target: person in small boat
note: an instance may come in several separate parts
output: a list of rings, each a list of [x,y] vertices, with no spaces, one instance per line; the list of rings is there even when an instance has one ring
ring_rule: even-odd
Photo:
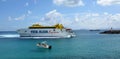
[[[43,43],[44,44],[40,44],[43,45],[45,48],[47,45]]]
[[[38,43],[37,46],[42,46],[46,47],[48,46],[44,43]]]
[[[37,43],[40,45],[42,43]]]

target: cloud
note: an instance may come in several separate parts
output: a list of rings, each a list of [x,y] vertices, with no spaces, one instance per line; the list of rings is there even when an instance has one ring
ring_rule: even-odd
[[[59,23],[63,24],[64,26],[69,28],[76,29],[110,29],[112,26],[114,30],[115,29],[119,28],[120,29],[119,27],[120,23],[120,13],[115,14],[111,14],[106,12],[102,13],[81,13],[69,14],[65,14],[61,13],[56,10],[51,10],[53,11],[50,11],[44,15],[44,16],[40,18],[41,17],[33,17],[36,19],[40,19],[39,23],[43,25],[53,25]],[[32,15],[32,11],[28,10],[27,13],[22,15],[18,17],[14,17],[10,16],[9,15],[8,20],[12,21],[10,20],[23,20],[30,16],[31,13]],[[32,18],[31,16],[30,18]]]
[[[108,6],[113,5],[120,4],[120,0],[97,0],[97,4],[104,6]]]
[[[47,25],[54,25],[58,23],[60,23],[66,26],[68,26],[71,22],[68,16],[68,19],[67,16],[65,18],[64,16],[66,15],[63,14],[62,14],[56,10],[53,10],[45,14],[45,16],[41,18],[40,23],[40,24]]]
[[[24,14],[20,16],[16,17],[8,16],[8,19],[9,21],[14,20],[23,20],[29,16],[31,13],[32,15],[32,11],[28,10],[27,13]]]
[[[82,0],[53,0],[53,3],[59,6],[61,5],[64,6],[71,7],[84,6],[84,4]]]
[[[120,14],[113,14],[105,13],[107,14],[101,13],[103,14],[95,13],[87,13],[83,14],[79,14],[81,15],[77,16],[77,18],[75,18],[75,20],[78,19],[75,23],[75,26],[78,26],[81,28],[86,29],[108,29],[112,27],[115,28],[119,28],[118,24],[119,26],[120,24],[120,19],[119,21],[120,15]],[[77,24],[78,25],[76,25],[76,24]]]
[[[63,15],[55,10],[53,10],[51,11],[47,13],[46,14],[45,16],[47,17],[44,17],[48,19],[46,20],[56,19],[57,19],[57,18],[62,16]]]
[[[27,13],[15,18],[13,19],[16,20],[23,20],[31,14],[32,14],[32,11],[28,10]]]
[[[27,12],[27,16],[28,15],[32,14],[32,11],[28,10]]]
[[[57,10],[53,10],[45,14],[45,16],[40,20],[40,24],[49,25],[53,25],[57,23],[61,23],[62,24],[66,27],[72,28],[75,29],[110,29],[111,27],[116,28],[118,28],[120,24],[120,19],[119,21],[120,17],[120,16],[119,12],[118,14],[110,14],[106,12],[101,14],[97,13],[83,13],[71,14],[73,15],[69,14],[71,15],[67,14],[63,14],[57,11]]]
[[[29,3],[27,2],[26,1],[25,6],[29,6]]]
[[[12,17],[10,16],[8,16],[8,20],[11,21],[12,19]]]
[[[24,20],[26,16],[25,14],[19,17],[13,19],[17,20]]]

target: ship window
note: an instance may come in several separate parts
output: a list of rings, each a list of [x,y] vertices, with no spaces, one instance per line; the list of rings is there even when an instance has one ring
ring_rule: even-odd
[[[55,31],[55,29],[52,30]]]
[[[27,32],[26,30],[25,32]]]
[[[36,30],[32,30],[31,33],[38,33],[38,31]]]
[[[44,30],[43,31],[39,31],[39,33],[48,33],[48,31]]]

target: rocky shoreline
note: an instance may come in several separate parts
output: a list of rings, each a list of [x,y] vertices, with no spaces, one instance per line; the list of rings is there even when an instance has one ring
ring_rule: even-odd
[[[120,30],[106,30],[108,31],[100,32],[100,34],[120,34]]]

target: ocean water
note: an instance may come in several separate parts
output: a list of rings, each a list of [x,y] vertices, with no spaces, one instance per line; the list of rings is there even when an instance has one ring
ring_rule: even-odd
[[[18,34],[14,31],[1,31],[0,34],[0,59],[120,59],[120,35],[118,34],[99,34],[100,31],[94,31],[80,30],[76,30],[78,31],[74,31],[76,35],[76,37],[72,38],[54,38],[49,39],[48,37],[47,39],[41,38],[20,38]],[[37,48],[36,44],[43,41],[47,41],[48,44],[52,45],[52,49]]]

